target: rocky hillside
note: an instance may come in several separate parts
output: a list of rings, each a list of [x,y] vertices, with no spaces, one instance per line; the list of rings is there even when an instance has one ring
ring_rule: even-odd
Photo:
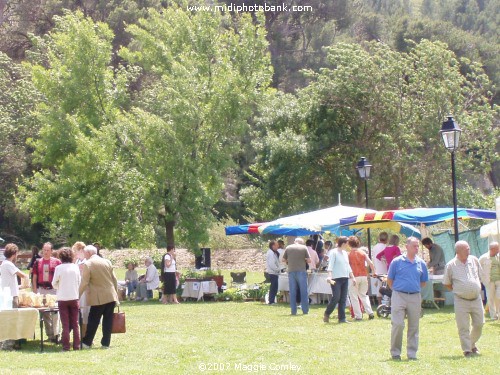
[[[211,257],[212,269],[244,270],[253,271],[263,271],[265,268],[265,254],[259,249],[247,249],[225,250],[212,250]],[[103,251],[103,256],[112,261],[115,267],[124,267],[124,261],[129,258],[138,257],[142,259],[149,255],[157,254],[157,250],[151,251],[142,251],[131,249],[125,249],[123,250]],[[177,249],[177,264],[180,269],[195,268],[195,258],[192,252],[185,249]]]

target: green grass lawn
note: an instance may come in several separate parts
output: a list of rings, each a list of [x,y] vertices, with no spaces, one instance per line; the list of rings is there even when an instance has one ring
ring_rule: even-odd
[[[45,353],[39,353],[39,340],[31,340],[18,352],[0,352],[0,374],[160,374],[239,373],[251,372],[255,373],[350,374],[384,374],[388,373],[409,374],[495,374],[498,370],[498,349],[500,342],[500,322],[486,322],[479,346],[482,356],[466,359],[462,355],[452,309],[448,307],[439,311],[427,309],[421,321],[419,361],[413,362],[406,361],[394,362],[389,359],[390,320],[376,318],[350,324],[323,323],[322,318],[325,306],[312,306],[309,315],[290,316],[289,305],[283,304],[274,307],[255,302],[189,302],[178,305],[162,305],[157,300],[148,302],[122,302],[122,309],[127,315],[127,334],[113,335],[110,350],[99,349],[100,332],[95,339],[96,349],[77,352],[61,352],[61,345],[47,344]],[[285,370],[290,365],[301,367],[299,371]],[[248,371],[265,365],[266,370]],[[284,370],[272,370],[283,365]]]

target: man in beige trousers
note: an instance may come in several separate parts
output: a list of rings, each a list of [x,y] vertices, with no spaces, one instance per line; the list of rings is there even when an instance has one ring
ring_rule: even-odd
[[[465,241],[458,241],[455,245],[456,257],[451,260],[446,266],[443,281],[443,285],[454,293],[454,299],[455,317],[462,349],[465,357],[478,355],[479,351],[476,344],[482,333],[482,329],[484,322],[484,310],[481,298],[481,286],[480,279],[481,267],[477,258],[470,255],[470,249],[469,244]],[[470,322],[472,319],[472,329]]]

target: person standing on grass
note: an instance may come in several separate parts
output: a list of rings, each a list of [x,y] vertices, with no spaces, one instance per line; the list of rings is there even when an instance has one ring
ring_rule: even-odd
[[[348,256],[350,266],[354,276],[355,283],[350,282],[349,289],[349,296],[355,317],[355,320],[359,321],[362,320],[362,313],[360,304],[360,300],[363,305],[365,311],[368,315],[370,320],[374,319],[374,315],[371,306],[369,298],[367,294],[368,288],[368,278],[367,265],[369,266],[373,274],[375,274],[374,269],[374,265],[368,256],[366,252],[359,248],[360,242],[356,236],[352,236],[347,240],[351,250]]]
[[[381,232],[379,235],[379,242],[373,247],[372,252],[372,260],[374,264],[375,270],[376,275],[386,275],[388,270],[386,263],[383,261],[378,259],[377,256],[380,252],[384,250],[387,245],[388,237],[388,232]],[[379,290],[381,286],[381,282],[378,278],[372,277],[371,280],[371,286],[372,294],[376,294],[379,306],[381,304],[382,296]]]
[[[406,315],[408,321],[407,340],[407,355],[409,360],[416,360],[419,342],[419,322],[421,314],[421,288],[424,287],[428,279],[428,271],[425,262],[418,256],[419,244],[419,240],[414,237],[408,237],[406,244],[407,254],[396,257],[391,263],[388,272],[387,282],[389,287],[393,290],[391,302],[391,322],[392,326],[391,335],[391,348],[390,350],[393,360],[401,360],[403,333],[405,326],[404,320]]]
[[[45,242],[42,248],[42,257],[36,261],[33,267],[33,283],[32,288],[34,293],[38,293],[44,295],[50,294],[55,296],[56,292],[52,285],[53,277],[56,267],[61,264],[60,260],[52,256],[53,246],[51,242]],[[46,333],[49,341],[54,342],[58,342],[59,328],[58,324],[59,318],[58,313],[54,314],[50,312],[45,312],[42,314],[44,322]]]
[[[171,303],[175,304],[179,304],[176,293],[177,286],[176,279],[176,251],[173,246],[169,246],[166,253],[163,258],[164,261],[162,266],[163,272],[163,294],[161,302],[165,304]]]
[[[81,278],[79,266],[73,263],[74,257],[73,251],[68,247],[63,247],[59,252],[59,257],[62,263],[56,267],[52,284],[57,291],[57,296],[59,311],[62,327],[62,341],[63,351],[70,351],[70,332],[73,331],[73,350],[80,350],[80,336],[78,319],[79,315],[79,287],[81,282]]]
[[[266,254],[266,272],[268,273],[270,281],[269,297],[268,304],[271,305],[276,303],[276,295],[278,291],[278,282],[280,270],[280,266],[278,249],[278,245],[276,241],[269,241],[269,249]]]
[[[331,284],[332,293],[332,297],[328,304],[324,314],[323,321],[328,324],[330,318],[330,314],[334,311],[336,305],[338,304],[338,323],[349,323],[346,319],[345,311],[349,282],[351,278],[353,285],[356,285],[356,281],[349,263],[347,250],[348,244],[348,237],[342,236],[337,238],[337,247],[331,252],[329,257],[328,274],[328,280]]]
[[[445,266],[446,265],[444,253],[443,249],[438,245],[433,243],[431,239],[427,237],[422,240],[422,244],[428,249],[429,253],[429,261],[427,266],[432,274],[437,275],[443,275]]]
[[[29,277],[15,266],[17,260],[18,248],[16,244],[10,243],[6,245],[4,252],[5,259],[0,266],[0,279],[2,288],[9,288],[12,298],[12,308],[18,308],[19,285],[18,284],[17,277],[25,278]],[[0,343],[0,349],[4,350],[19,349],[19,346],[16,340],[6,340]]]
[[[85,291],[80,297],[79,302],[79,306],[81,314],[81,337],[85,336],[88,323],[88,318],[90,310],[90,307],[87,303],[87,292]],[[83,274],[84,264],[86,261],[84,250],[86,245],[82,241],[78,241],[73,244],[72,249],[75,258],[74,259],[75,263],[79,268],[81,277]]]
[[[311,261],[307,247],[304,244],[304,240],[301,238],[296,238],[294,244],[287,246],[283,256],[284,260],[288,266],[289,289],[290,299],[291,315],[297,315],[297,296],[300,295],[301,307],[304,315],[309,313],[309,299],[307,287],[307,276],[306,265],[310,263]]]
[[[319,266],[320,260],[317,251],[313,248],[314,244],[314,243],[312,239],[308,239],[305,243],[310,257],[311,261],[309,264],[309,269],[312,271],[316,271],[318,266]]]
[[[82,339],[82,348],[89,349],[92,345],[98,327],[102,317],[102,335],[101,344],[103,349],[108,349],[110,345],[113,316],[115,305],[119,304],[118,297],[118,284],[110,261],[97,255],[97,249],[91,245],[87,245],[84,250],[85,256],[87,260],[83,267],[83,272],[82,281],[79,288],[80,297],[86,289],[87,291],[87,302],[90,307],[87,330],[86,334]]]
[[[470,249],[469,244],[465,241],[458,241],[455,245],[456,257],[446,264],[443,280],[443,285],[454,293],[454,301],[455,317],[462,349],[465,357],[478,355],[479,351],[476,344],[481,336],[484,323],[484,310],[481,297],[481,288],[480,275],[482,271],[478,259],[470,254]],[[470,322],[472,319],[472,330]]]
[[[382,262],[382,257],[385,261],[388,269],[393,259],[401,255],[401,251],[398,245],[399,245],[399,236],[397,235],[392,235],[389,241],[389,246],[386,246],[382,251],[377,254],[376,259]]]
[[[482,269],[481,280],[486,289],[486,293],[490,317],[492,320],[496,320],[500,319],[500,265],[499,242],[492,242],[489,246],[489,251],[484,254],[478,259]]]

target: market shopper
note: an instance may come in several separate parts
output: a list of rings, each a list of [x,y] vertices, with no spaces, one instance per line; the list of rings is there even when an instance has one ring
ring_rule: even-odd
[[[406,244],[407,254],[395,258],[391,263],[389,268],[387,282],[389,287],[393,290],[391,301],[391,355],[393,360],[401,360],[403,333],[405,326],[405,315],[407,318],[408,325],[407,332],[407,356],[409,360],[416,360],[419,342],[419,322],[421,314],[421,288],[424,287],[428,279],[428,271],[425,262],[418,256],[419,244],[419,240],[414,237],[408,237]]]
[[[484,310],[481,297],[481,284],[480,280],[481,268],[478,259],[470,254],[470,249],[469,244],[465,241],[458,241],[455,245],[456,256],[446,265],[443,280],[443,285],[448,289],[452,291],[454,295],[454,300],[455,318],[458,330],[460,341],[464,356],[467,357],[478,355],[479,351],[476,344],[481,336],[484,323]]]
[[[33,283],[32,288],[34,293],[38,293],[42,295],[56,295],[56,291],[53,287],[52,283],[55,270],[56,267],[61,264],[60,260],[52,256],[53,246],[50,242],[43,243],[42,252],[42,257],[36,261],[33,267]],[[45,326],[46,334],[49,341],[57,343],[59,334],[59,313],[45,312],[42,315]]]

